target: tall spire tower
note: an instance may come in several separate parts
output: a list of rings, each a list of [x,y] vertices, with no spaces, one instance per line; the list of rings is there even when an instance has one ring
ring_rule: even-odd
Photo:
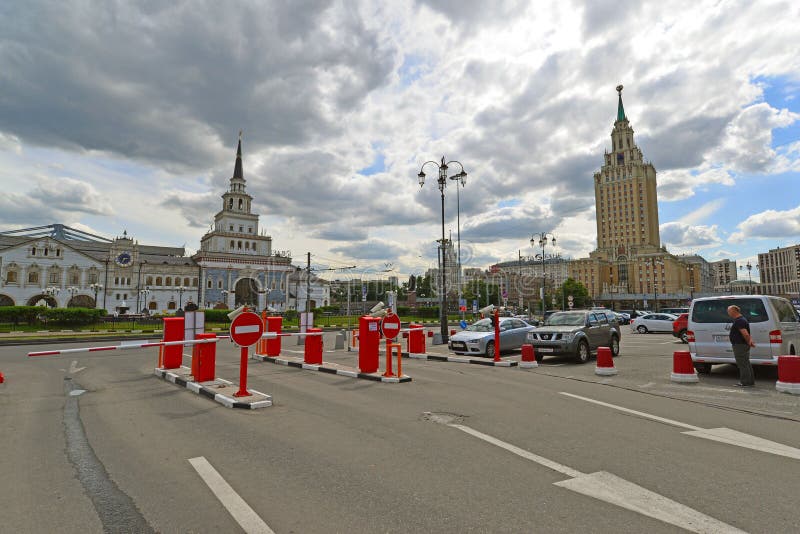
[[[598,251],[604,251],[610,259],[620,255],[630,255],[632,250],[644,247],[660,248],[660,241],[656,183],[656,170],[652,164],[643,160],[642,152],[635,143],[633,130],[626,116],[621,95],[624,86],[618,84],[618,110],[611,134],[612,147],[610,152],[606,150],[604,156],[604,164],[594,177],[596,204],[597,236]]]

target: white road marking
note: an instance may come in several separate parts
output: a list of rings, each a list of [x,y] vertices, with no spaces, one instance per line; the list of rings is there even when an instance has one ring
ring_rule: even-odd
[[[604,471],[587,474],[530,452],[466,426],[458,424],[447,424],[450,426],[517,455],[563,474],[572,478],[554,483],[554,485],[594,498],[693,532],[706,534],[733,533],[745,532],[734,527],[631,482]]]
[[[234,333],[239,334],[252,333],[260,331],[260,325],[246,325],[244,326],[238,326],[234,328]]]
[[[87,368],[85,367],[77,367],[77,361],[72,361],[70,365],[69,372],[71,374],[75,374]]]
[[[234,519],[247,534],[274,534],[274,532],[233,489],[204,457],[197,457],[188,460],[193,467]]]
[[[668,424],[674,426],[691,430],[702,430],[702,428],[695,426],[649,414],[600,401],[565,392],[560,392],[560,394],[613,409],[624,412],[640,416],[649,419]]]
[[[569,467],[555,462],[510,444],[466,426],[457,424],[450,424],[449,426],[456,428],[496,446],[500,447],[512,453],[573,478],[582,476],[582,473]]]
[[[800,460],[800,449],[792,447],[756,436],[740,432],[732,429],[724,428],[705,429],[677,421],[672,420],[592,399],[560,391],[560,394],[627,413],[633,414],[656,421],[687,429],[683,434],[702,438],[767,453]]]

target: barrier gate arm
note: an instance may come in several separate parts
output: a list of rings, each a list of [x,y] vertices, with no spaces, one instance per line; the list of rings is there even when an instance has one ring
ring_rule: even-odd
[[[146,343],[118,345],[95,347],[89,347],[48,351],[28,352],[27,357],[34,357],[75,353],[94,352],[120,350],[125,350],[156,347],[182,345],[191,345],[211,343],[217,343],[222,337],[198,340],[184,340],[165,342],[150,342]]]

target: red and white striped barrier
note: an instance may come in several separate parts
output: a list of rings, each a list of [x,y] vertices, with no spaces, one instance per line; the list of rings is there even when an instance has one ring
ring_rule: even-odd
[[[26,356],[33,357],[55,355],[77,353],[135,349],[157,347],[183,345],[193,345],[210,343],[214,343],[229,336],[207,339],[163,342],[150,342],[134,344],[126,344],[107,346],[66,349],[47,351],[29,352]]]

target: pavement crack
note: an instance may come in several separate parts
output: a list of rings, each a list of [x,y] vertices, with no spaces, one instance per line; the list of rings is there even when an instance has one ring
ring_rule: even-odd
[[[110,477],[102,464],[95,454],[88,440],[80,417],[79,404],[77,392],[83,390],[75,385],[70,377],[64,381],[66,398],[64,412],[64,423],[66,439],[67,455],[85,492],[90,498],[102,524],[104,532],[122,532],[155,533],[130,497],[122,491]]]

